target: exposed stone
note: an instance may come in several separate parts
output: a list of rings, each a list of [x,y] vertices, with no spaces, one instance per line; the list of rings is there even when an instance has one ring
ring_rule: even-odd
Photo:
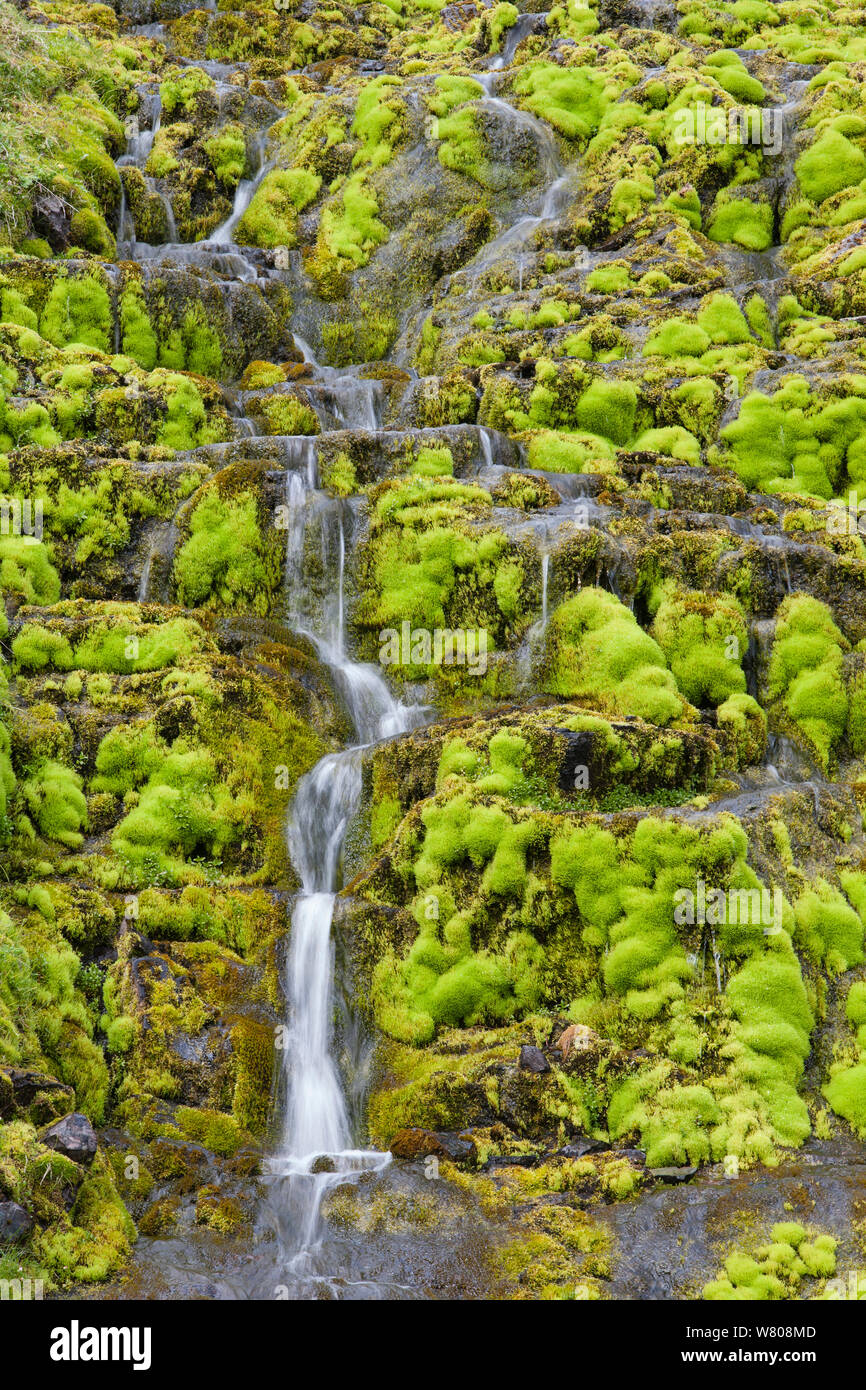
[[[561,1149],[557,1150],[556,1156],[566,1157],[572,1159],[578,1159],[590,1154],[610,1151],[612,1145],[606,1141],[577,1136]]]
[[[40,1136],[42,1143],[46,1146],[77,1162],[89,1164],[95,1156],[98,1146],[97,1136],[90,1121],[81,1113],[73,1112],[43,1131]]]
[[[537,1047],[530,1045],[522,1045],[520,1052],[519,1065],[522,1070],[537,1074],[544,1074],[551,1070],[550,1064],[542,1051]]]
[[[14,1201],[0,1201],[0,1245],[7,1243],[13,1244],[27,1238],[34,1225],[33,1219],[27,1211]]]
[[[698,1168],[694,1166],[684,1166],[682,1167],[671,1167],[653,1168],[647,1170],[650,1177],[666,1183],[677,1184],[688,1182],[697,1174]]]
[[[563,1063],[567,1060],[571,1052],[590,1051],[599,1041],[597,1034],[585,1025],[577,1024],[572,1024],[557,1039],[556,1046],[560,1048]]]
[[[390,1151],[395,1157],[414,1160],[422,1159],[432,1156],[448,1159],[457,1163],[466,1163],[474,1158],[476,1150],[474,1142],[469,1136],[456,1134],[449,1132],[436,1132],[414,1127],[399,1131],[391,1138]]]
[[[635,1166],[641,1167],[645,1166],[646,1160],[646,1151],[639,1149],[628,1149],[615,1150],[617,1157],[626,1159]]]

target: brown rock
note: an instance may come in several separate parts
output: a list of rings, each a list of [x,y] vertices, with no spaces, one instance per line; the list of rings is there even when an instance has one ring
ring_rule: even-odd
[[[392,1138],[389,1146],[391,1152],[395,1157],[412,1160],[418,1160],[433,1156],[457,1162],[465,1162],[474,1157],[476,1151],[474,1143],[471,1138],[447,1132],[434,1132],[418,1127],[401,1129]]]
[[[560,1048],[562,1059],[564,1063],[572,1052],[580,1052],[593,1050],[599,1041],[597,1034],[585,1025],[577,1024],[571,1024],[558,1038],[555,1045]]]

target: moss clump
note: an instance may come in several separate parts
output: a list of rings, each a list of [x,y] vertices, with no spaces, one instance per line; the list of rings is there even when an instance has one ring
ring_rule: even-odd
[[[374,979],[374,1004],[381,1027],[396,1040],[416,1044],[430,1041],[438,1027],[509,1019],[517,1010],[532,1007],[540,994],[541,949],[528,932],[510,935],[501,954],[472,950],[469,924],[454,916],[440,930],[437,924],[425,924],[403,962],[386,955],[377,967]]]
[[[584,435],[568,432],[538,431],[531,436],[528,451],[528,461],[532,468],[561,473],[602,472],[614,471],[616,451],[608,441],[591,435]]]
[[[488,19],[488,24],[490,43],[490,52],[495,53],[500,49],[502,36],[506,30],[515,24],[519,15],[517,8],[506,0],[501,0],[494,7]]]
[[[18,596],[27,603],[55,603],[60,596],[60,578],[50,559],[48,549],[44,543],[33,543],[32,538],[0,535],[0,589],[10,595]]]
[[[320,431],[320,424],[316,413],[307,402],[293,395],[279,394],[273,396],[260,398],[254,408],[259,411],[267,427],[267,433],[278,435],[317,435]]]
[[[748,648],[748,631],[741,605],[734,598],[684,592],[669,585],[652,605],[655,612],[651,633],[662,650],[680,690],[687,700],[696,705],[720,705],[731,696],[745,692],[746,681],[741,662]]]
[[[649,337],[644,347],[645,355],[659,355],[665,357],[674,357],[701,356],[710,345],[709,335],[697,324],[678,317],[672,317],[659,326]]]
[[[22,670],[39,671],[47,667],[62,670],[127,673],[160,670],[177,662],[184,655],[191,656],[201,650],[205,640],[203,631],[193,620],[181,618],[151,626],[138,624],[136,615],[120,610],[111,621],[95,624],[81,636],[74,648],[68,638],[61,632],[37,623],[28,623],[23,626],[12,644],[15,665]]]
[[[208,750],[177,740],[155,770],[150,773],[136,805],[116,828],[112,838],[113,851],[133,870],[147,869],[150,864],[158,865],[163,874],[177,877],[182,871],[184,861],[198,854],[219,861],[228,846],[241,837],[241,820],[245,810],[222,782],[213,756]]]
[[[717,199],[707,233],[711,240],[736,244],[748,251],[764,251],[772,244],[773,232],[773,210],[769,204],[753,201],[746,197],[726,197],[723,192]]]
[[[96,255],[108,258],[114,257],[116,250],[115,239],[102,216],[93,209],[85,208],[75,213],[70,222],[70,235],[76,245],[80,246]]]
[[[865,387],[858,377],[845,382],[835,399],[818,399],[813,395],[805,378],[793,374],[772,397],[753,391],[743,399],[739,417],[721,431],[721,440],[729,447],[731,463],[747,487],[771,493],[802,493],[828,500],[850,486],[861,482],[861,460],[866,449],[866,401],[861,393]]]
[[[148,371],[157,364],[158,340],[150,320],[141,288],[134,281],[124,291],[120,299],[120,313],[121,341],[124,354],[130,356],[143,368]]]
[[[340,297],[344,274],[367,264],[375,248],[388,239],[389,229],[379,216],[378,197],[370,177],[373,172],[389,163],[396,143],[402,136],[404,107],[396,92],[403,83],[398,76],[384,74],[366,83],[359,95],[351,130],[359,145],[353,159],[353,170],[331,202],[322,210],[315,252],[307,266],[328,298]]]
[[[102,281],[92,276],[77,277],[60,275],[55,281],[46,301],[40,321],[40,332],[45,339],[59,347],[69,344],[81,344],[107,352],[110,346],[113,322],[108,292]]]
[[[610,101],[610,95],[602,74],[588,67],[561,67],[556,64],[544,61],[525,65],[516,77],[513,84],[523,106],[551,124],[569,139],[585,142],[594,134]]]
[[[292,246],[296,244],[296,227],[298,214],[315,199],[321,186],[321,176],[305,169],[271,170],[265,177],[237,226],[235,237],[238,243],[268,248],[280,246]]]
[[[472,515],[490,502],[490,495],[479,487],[426,473],[386,482],[374,492],[369,544],[364,563],[369,589],[360,608],[360,621],[376,633],[381,659],[409,678],[441,674],[446,661],[436,662],[430,634],[463,628],[470,633],[475,655],[496,645],[521,615],[525,570],[519,554],[504,533],[492,528],[473,532],[468,524]],[[407,621],[425,629],[407,654],[398,643],[403,623]],[[432,465],[441,467],[438,457]]]
[[[246,143],[243,128],[235,124],[229,124],[205,142],[204,147],[217,178],[229,187],[234,188],[243,177],[246,167]]]
[[[802,1283],[804,1279],[823,1279],[835,1274],[837,1240],[826,1234],[818,1234],[810,1239],[802,1226],[794,1222],[781,1222],[773,1226],[769,1243],[758,1248],[753,1257],[738,1249],[728,1255],[723,1269],[714,1280],[703,1287],[702,1298],[712,1301],[765,1301],[802,1298]]]
[[[448,75],[443,75],[436,78],[434,83],[435,91],[428,99],[428,105],[435,116],[442,117],[447,115],[454,109],[482,96],[483,88],[474,78]]]
[[[81,831],[87,820],[87,803],[83,794],[81,777],[70,768],[58,762],[44,762],[22,786],[21,790],[30,818],[41,834],[70,848],[78,848],[83,842]]]
[[[656,641],[641,629],[631,612],[616,597],[600,589],[587,588],[555,610],[549,624],[548,659],[543,688],[549,693],[592,700],[611,712],[632,713],[664,725],[681,716],[684,708],[675,678],[667,667],[663,651]]]
[[[827,607],[809,595],[797,594],[785,600],[779,610],[769,673],[769,692],[771,697],[781,699],[789,717],[817,752],[824,766],[828,765],[834,746],[844,735],[848,714],[848,699],[842,679],[843,648],[846,644]]]
[[[848,1019],[854,1026],[859,1028],[866,1023],[866,982],[859,981],[850,986],[846,1001],[846,1015]]]
[[[834,1111],[848,1122],[861,1139],[866,1138],[866,1061],[861,1061],[850,1067],[840,1067],[823,1088],[823,1093]]]
[[[217,1111],[180,1106],[175,1113],[174,1118],[177,1127],[184,1137],[219,1155],[230,1156],[235,1153],[247,1137],[232,1116]]]
[[[194,66],[170,69],[160,85],[160,97],[162,109],[168,117],[180,111],[189,114],[194,108],[198,94],[203,91],[209,91],[213,86],[213,79],[201,68]]]
[[[717,708],[717,718],[719,730],[727,736],[735,752],[735,761],[738,766],[756,766],[762,762],[766,750],[768,721],[765,712],[753,697],[745,693],[738,693],[729,696]]]
[[[225,500],[214,490],[207,492],[192,513],[188,538],[180,548],[175,561],[174,574],[178,597],[187,606],[245,606],[264,614],[268,605],[269,576],[258,518],[256,498],[249,492],[240,493],[235,499]]]
[[[187,450],[223,437],[219,427],[209,427],[206,408],[199,389],[195,382],[188,377],[175,373],[167,373],[162,380],[166,393],[166,414],[158,436],[158,442],[178,450]]]
[[[634,434],[638,408],[638,397],[636,387],[628,381],[607,381],[600,378],[593,381],[577,402],[576,423],[578,428],[592,434],[601,436],[620,446],[628,444]]]
[[[804,194],[814,202],[819,203],[843,189],[860,183],[866,173],[866,156],[859,147],[837,130],[827,130],[796,160],[795,171]]]
[[[102,1281],[127,1260],[137,1233],[133,1222],[116,1188],[110,1166],[102,1155],[97,1155],[78,1189],[74,1204],[68,1218],[40,1233],[35,1242],[35,1251],[41,1263],[60,1283],[75,1282],[85,1283]]]
[[[794,905],[797,928],[795,939],[801,947],[829,972],[841,973],[864,961],[864,924],[862,919],[841,893],[825,880],[818,879],[813,887],[804,892]]]

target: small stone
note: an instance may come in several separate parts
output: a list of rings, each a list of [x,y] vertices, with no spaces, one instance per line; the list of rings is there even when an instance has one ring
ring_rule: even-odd
[[[598,1035],[585,1025],[574,1024],[567,1027],[557,1040],[556,1045],[560,1049],[563,1062],[565,1062],[571,1052],[591,1051],[598,1042]]]
[[[507,1166],[528,1167],[534,1167],[542,1158],[541,1153],[530,1153],[531,1154],[495,1155],[489,1157],[483,1169],[488,1170]]]
[[[33,1219],[27,1211],[14,1201],[2,1201],[0,1205],[0,1244],[7,1243],[15,1243],[26,1238],[29,1234],[33,1227]]]
[[[315,1158],[310,1168],[311,1174],[333,1173],[337,1171],[334,1158],[331,1155],[323,1154]]]
[[[40,1137],[43,1144],[52,1149],[77,1162],[90,1163],[97,1152],[98,1142],[96,1134],[89,1120],[82,1114],[73,1112],[43,1131]]]
[[[672,1167],[654,1168],[647,1170],[652,1178],[669,1183],[683,1183],[691,1180],[698,1171],[698,1167],[690,1166]]]
[[[584,1136],[577,1136],[557,1152],[556,1156],[560,1156],[573,1159],[578,1159],[590,1154],[610,1151],[611,1146],[608,1142],[594,1139]]]
[[[543,1052],[537,1047],[529,1045],[522,1045],[520,1052],[519,1065],[521,1069],[536,1074],[542,1074],[550,1072],[551,1068],[549,1063]]]
[[[615,1151],[618,1158],[624,1158],[635,1165],[643,1167],[646,1162],[646,1152],[638,1149],[623,1149]]]

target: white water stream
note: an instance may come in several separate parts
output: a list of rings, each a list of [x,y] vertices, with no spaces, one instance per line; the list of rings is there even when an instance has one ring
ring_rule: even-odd
[[[334,951],[331,928],[340,879],[343,843],[362,796],[362,749],[382,739],[392,738],[423,722],[426,710],[396,701],[377,667],[353,661],[347,653],[345,585],[346,534],[342,505],[315,491],[316,455],[311,439],[298,439],[293,468],[285,475],[288,518],[286,577],[291,623],[314,642],[324,663],[330,667],[355,731],[357,743],[345,750],[327,755],[298,783],[288,830],[289,853],[302,885],[292,912],[291,938],[284,982],[290,1019],[282,1069],[283,1125],[280,1146],[268,1165],[272,1173],[286,1179],[280,1231],[283,1258],[290,1278],[329,1284],[338,1272],[320,1268],[322,1234],[319,1213],[327,1188],[389,1165],[390,1154],[353,1148],[344,1092],[333,1050],[333,1001]],[[305,615],[303,561],[310,504],[336,508],[336,525],[326,529],[336,553],[327,557],[335,579],[333,602],[316,632]],[[353,405],[363,413],[368,402],[352,390],[353,378],[347,378],[343,409],[351,416]]]

